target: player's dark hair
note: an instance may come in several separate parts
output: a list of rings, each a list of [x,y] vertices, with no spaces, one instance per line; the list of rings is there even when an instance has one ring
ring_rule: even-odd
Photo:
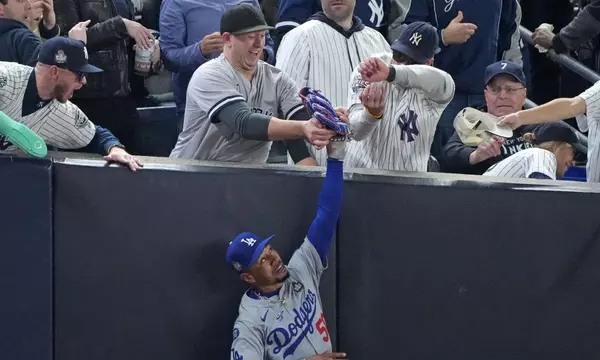
[[[0,4],[5,5],[7,5],[8,1],[9,0],[0,0]]]
[[[397,62],[401,64],[410,65],[416,65],[421,64],[408,56],[398,51],[393,50],[393,59]]]

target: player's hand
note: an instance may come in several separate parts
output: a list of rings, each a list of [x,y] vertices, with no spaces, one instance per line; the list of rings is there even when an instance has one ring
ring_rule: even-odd
[[[220,32],[214,32],[214,33],[206,35],[201,42],[200,50],[203,56],[205,57],[212,53],[218,53],[222,52],[223,48],[223,40]]]
[[[343,107],[338,107],[334,109],[336,114],[340,120],[341,121],[347,124],[349,124],[349,117],[348,119],[349,114],[348,109]]]
[[[135,172],[139,170],[143,167],[142,163],[137,159],[128,153],[124,149],[117,147],[113,147],[110,151],[109,155],[105,156],[103,160],[110,162],[114,162],[122,164],[128,166],[131,170]]]
[[[151,57],[152,67],[153,70],[157,72],[161,69],[162,65],[160,50],[160,44],[158,39],[156,40],[155,41],[155,46],[154,51]]]
[[[375,84],[371,83],[360,93],[359,98],[362,104],[369,113],[373,115],[378,116],[382,115],[385,107],[385,88],[383,84]]]
[[[313,146],[319,150],[328,145],[332,137],[335,136],[335,132],[329,129],[324,127],[317,119],[312,118],[309,120],[304,122],[303,126],[303,130],[304,136]]]
[[[457,15],[442,32],[443,36],[443,40],[444,44],[448,45],[457,44],[462,44],[467,42],[477,29],[477,25],[470,23],[462,23],[463,17],[462,11],[459,11]]]
[[[71,38],[83,41],[85,43],[87,43],[87,26],[89,25],[90,21],[91,20],[87,20],[87,21],[78,23],[68,32],[68,36]]]
[[[123,19],[128,33],[130,37],[134,39],[137,46],[142,49],[146,50],[151,48],[150,39],[154,39],[153,34],[144,26],[137,22],[126,19]]]
[[[513,130],[518,128],[522,125],[521,121],[519,117],[519,112],[516,112],[511,114],[500,117],[499,120],[498,125],[505,125],[510,126]]]
[[[317,355],[307,358],[307,360],[319,360],[338,359],[347,360],[347,354],[345,353],[338,353],[328,352],[323,354]]]
[[[359,72],[363,80],[370,82],[378,82],[385,81],[389,75],[389,65],[384,62],[384,61],[377,57],[369,57],[359,64],[358,72]]]
[[[471,165],[477,164],[491,158],[501,155],[501,147],[504,143],[505,139],[501,137],[494,136],[488,141],[484,142],[480,144],[474,152],[470,154],[469,161]]]
[[[552,41],[555,35],[553,32],[548,29],[544,28],[537,28],[532,35],[532,39],[535,45],[538,45],[546,49],[550,49],[553,45]]]

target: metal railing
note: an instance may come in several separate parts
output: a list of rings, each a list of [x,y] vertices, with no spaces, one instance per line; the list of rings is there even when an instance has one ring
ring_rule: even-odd
[[[554,50],[550,49],[546,54],[549,59],[565,67],[589,81],[593,83],[600,81],[600,74],[597,73],[566,54],[557,54]],[[534,45],[532,38],[532,32],[526,28],[522,26],[520,26],[521,37],[525,43],[529,44],[533,46]]]

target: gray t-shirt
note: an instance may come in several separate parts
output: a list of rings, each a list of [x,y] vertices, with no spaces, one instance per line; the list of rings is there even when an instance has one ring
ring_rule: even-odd
[[[270,298],[258,299],[248,295],[249,290],[244,294],[239,307],[239,314],[234,325],[230,360],[295,360],[312,356],[332,350],[331,341],[322,308],[322,303],[318,289],[321,276],[324,270],[323,264],[317,251],[309,240],[305,239],[300,248],[294,253],[287,267],[289,276],[284,282],[279,294]]]
[[[287,120],[295,113],[304,107],[298,95],[298,89],[295,83],[286,73],[260,60],[251,82],[233,68],[223,54],[199,67],[192,76],[188,88],[183,130],[170,156],[178,158],[192,158],[200,160],[223,161],[254,163],[266,163],[272,142],[244,139],[225,124],[219,121],[216,115],[224,107],[234,102],[245,101],[254,112]]]

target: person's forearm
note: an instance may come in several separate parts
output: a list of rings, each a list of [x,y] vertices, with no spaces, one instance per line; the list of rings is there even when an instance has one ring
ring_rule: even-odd
[[[356,104],[350,108],[349,115],[349,120],[351,129],[353,133],[353,137],[355,141],[360,141],[364,139],[369,136],[378,125],[380,120],[372,117],[368,113],[361,104]]]
[[[305,121],[282,120],[274,117],[270,119],[268,129],[268,138],[273,141],[286,140],[300,139],[304,137],[304,125]]]
[[[343,162],[341,161],[329,158],[327,161],[327,167],[326,176],[319,197],[317,214],[309,229],[307,237],[317,251],[322,261],[325,261],[332,241],[342,204],[343,196]]]
[[[167,70],[175,73],[180,72],[192,72],[208,60],[202,55],[200,48],[201,42],[196,43],[182,48],[174,48],[170,45],[166,46],[161,41],[161,52],[163,56],[165,68]]]
[[[392,65],[391,71],[396,73],[389,76],[393,77],[392,83],[399,86],[407,88],[417,88],[422,90],[428,98],[434,101],[442,103],[450,101],[454,97],[455,86],[452,77],[446,72],[438,69],[432,66],[424,65]]]
[[[559,98],[537,107],[531,109],[523,110],[518,112],[519,121],[521,125],[525,125],[554,122],[574,117],[586,111],[580,112],[579,105],[576,99],[563,98]]]

